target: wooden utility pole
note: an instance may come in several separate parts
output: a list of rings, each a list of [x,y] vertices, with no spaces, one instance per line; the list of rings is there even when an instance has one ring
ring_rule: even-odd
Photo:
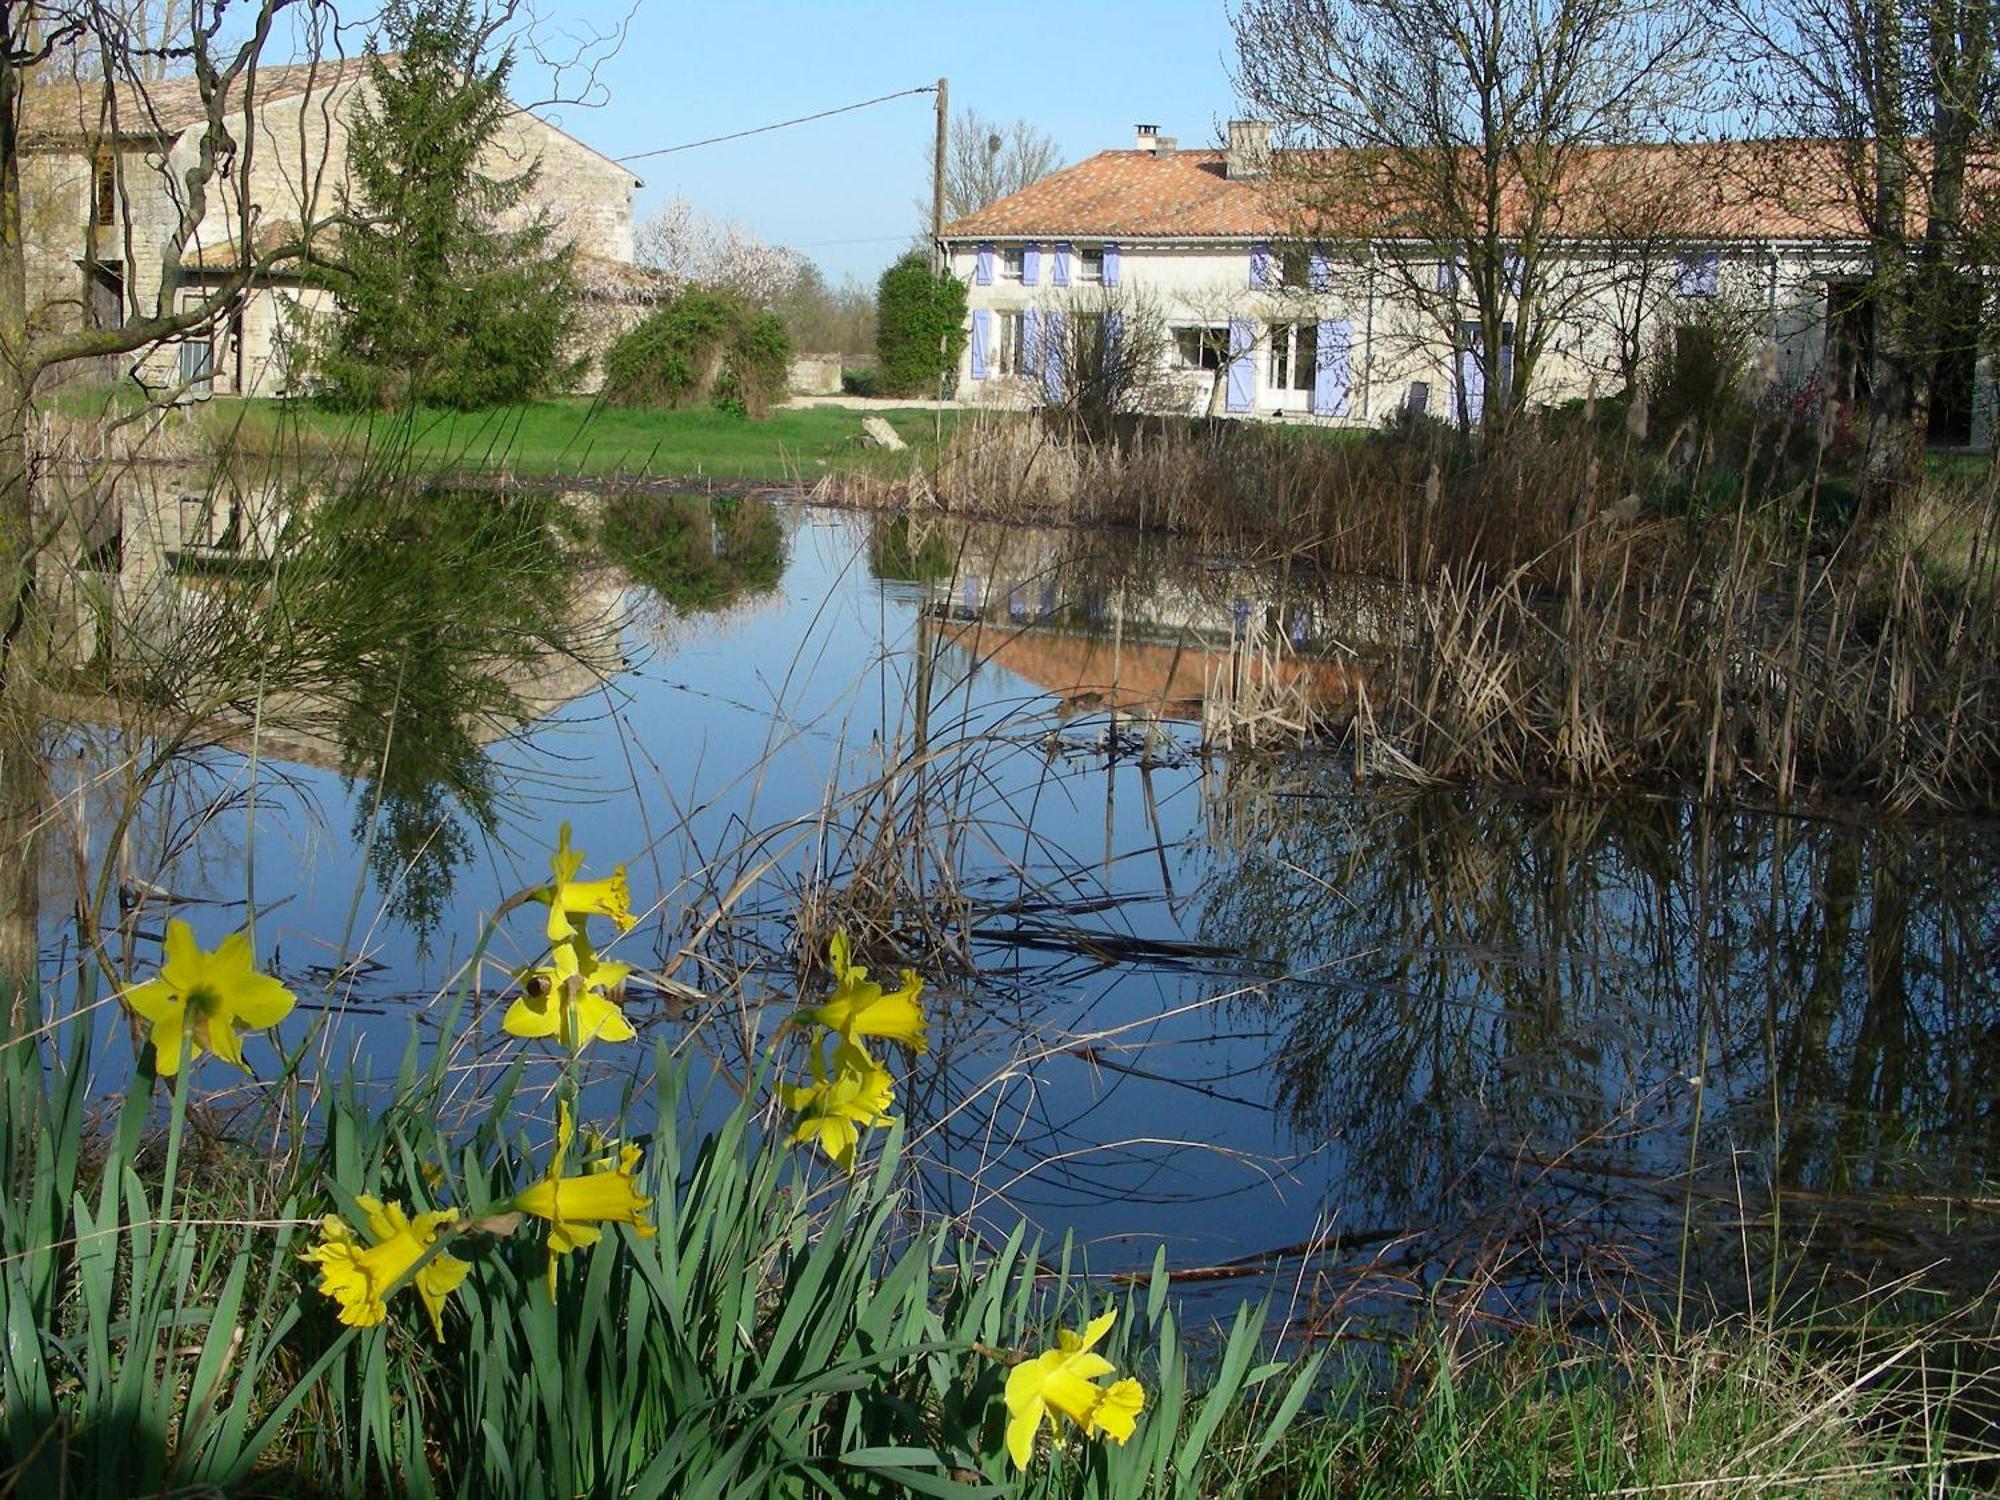
[[[935,131],[933,173],[933,194],[931,228],[932,248],[932,267],[935,274],[944,269],[944,254],[941,240],[945,209],[945,180],[949,114],[948,93],[948,78],[939,77],[935,91]]]

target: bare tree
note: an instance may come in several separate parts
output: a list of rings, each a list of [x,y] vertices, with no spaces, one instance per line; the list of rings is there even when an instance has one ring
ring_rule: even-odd
[[[947,223],[971,214],[1046,177],[1063,165],[1060,149],[1051,136],[1022,118],[1004,127],[968,106],[952,119],[948,133],[945,168],[945,219]],[[930,226],[931,202],[928,192],[917,203],[927,241]],[[926,153],[926,172],[935,171],[935,149]]]
[[[1972,352],[1964,347],[1979,310],[1971,270],[1993,260],[1991,209],[1974,185],[2000,164],[1993,133],[2000,110],[2000,62],[1996,61],[1996,16],[1990,0],[1727,0],[1723,11],[1742,63],[1736,71],[1740,106],[1765,132],[1823,143],[1815,149],[1768,153],[1761,163],[1764,190],[1827,216],[1838,230],[1859,226],[1868,248],[1867,312],[1872,323],[1866,501],[1880,506],[1919,477],[1931,406],[1947,359]]]
[[[47,789],[41,754],[50,596],[60,588],[52,550],[67,521],[38,497],[49,456],[38,450],[37,391],[81,370],[107,368],[207,334],[282,267],[323,268],[332,229],[339,224],[336,96],[358,76],[338,55],[339,17],[331,0],[0,0],[0,844],[10,855],[0,874],[0,984],[18,1017],[36,973],[40,833]],[[479,14],[496,25],[528,22],[524,0],[492,0]],[[288,60],[282,69],[268,60],[281,46]]]
[[[36,968],[39,867],[36,852],[43,799],[35,646],[41,634],[37,574],[39,557],[53,533],[34,505],[33,403],[37,380],[66,366],[127,354],[214,324],[274,263],[303,255],[314,224],[307,214],[300,237],[258,238],[251,179],[261,146],[256,133],[256,68],[282,14],[294,12],[307,39],[326,35],[334,17],[324,0],[266,0],[234,8],[225,0],[188,0],[184,33],[163,39],[133,16],[83,0],[0,0],[0,705],[8,732],[0,746],[0,832],[10,856],[0,883],[0,983],[12,987],[18,1015]],[[145,253],[157,257],[160,274],[147,305],[132,305],[94,327],[88,318],[49,320],[30,297],[31,246],[24,233],[24,147],[69,151],[85,163],[114,162],[104,190],[132,200],[135,173],[154,173],[161,215]],[[159,118],[155,80],[169,57],[189,75],[171,86],[193,92],[200,119],[163,158],[121,148]],[[184,272],[192,248],[205,225],[212,244],[220,227],[236,248],[233,265],[204,258],[202,281],[191,286]],[[95,53],[94,83],[44,81],[50,62],[82,51]],[[94,263],[118,252],[97,245],[98,214],[91,214],[84,260]],[[55,89],[63,101],[49,116],[30,106],[31,95]],[[137,230],[126,212],[122,230],[126,263],[131,264]]]
[[[1098,286],[1076,290],[1041,308],[1043,348],[1038,353],[1045,406],[1094,438],[1106,437],[1116,416],[1171,408],[1177,394],[1167,373],[1173,342],[1161,302],[1146,291]]]
[[[1272,190],[1306,242],[1329,249],[1329,272],[1385,279],[1389,296],[1418,314],[1409,335],[1485,372],[1484,427],[1499,426],[1528,399],[1542,355],[1611,281],[1629,274],[1610,241],[1612,210],[1651,186],[1646,174],[1604,172],[1606,146],[1679,139],[1705,108],[1705,20],[1697,9],[1663,0],[1247,0],[1234,17],[1239,93],[1275,124],[1283,150],[1272,157]]]

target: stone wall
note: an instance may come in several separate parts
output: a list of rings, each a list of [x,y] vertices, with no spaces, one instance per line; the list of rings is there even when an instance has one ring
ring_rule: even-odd
[[[265,103],[241,152],[247,157],[253,243],[262,249],[295,235],[298,226],[338,211],[347,182],[349,126],[366,79],[350,76],[318,90]],[[482,163],[490,176],[507,177],[538,166],[535,191],[505,218],[517,226],[544,210],[581,256],[630,264],[633,252],[633,175],[528,111],[514,111],[503,122]],[[88,315],[84,261],[91,214],[92,161],[80,148],[38,150],[23,157],[23,190],[28,209],[30,305],[40,327],[75,327]],[[120,155],[122,225],[101,231],[95,259],[121,269],[126,318],[160,312],[162,255],[181,218],[181,176],[195,159],[201,130],[190,127],[165,148],[131,145]],[[285,302],[324,305],[326,298],[286,275],[251,293],[241,313],[209,336],[214,391],[273,395],[287,383]],[[183,255],[183,281],[171,301],[182,307],[203,295],[199,262],[226,266],[236,259],[244,188],[232,173],[211,183],[208,209]],[[184,356],[177,342],[128,357],[120,364],[157,389],[178,385]]]
[[[839,395],[842,390],[843,362],[840,354],[798,354],[791,363],[788,379],[789,392],[796,395]]]

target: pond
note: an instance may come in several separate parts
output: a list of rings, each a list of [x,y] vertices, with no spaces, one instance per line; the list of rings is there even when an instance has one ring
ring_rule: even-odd
[[[47,965],[60,993],[80,993],[77,911],[126,973],[149,973],[170,911],[212,944],[256,909],[256,944],[302,997],[285,1045],[310,1038],[316,1074],[391,1080],[412,1042],[428,1047],[463,990],[471,1025],[450,1056],[453,1096],[471,1110],[519,1049],[497,1029],[516,971],[538,960],[539,922],[513,916],[469,968],[484,921],[509,894],[542,881],[562,823],[596,875],[627,863],[641,923],[609,951],[642,969],[625,1006],[646,1046],[591,1048],[593,1102],[607,1110],[654,1065],[653,1043],[688,1054],[709,1108],[763,1059],[797,1070],[799,1050],[771,1044],[818,943],[846,925],[880,973],[906,961],[924,973],[933,1050],[904,1076],[900,1105],[928,1203],[997,1238],[1019,1221],[1079,1240],[1097,1271],[1167,1262],[1229,1282],[1254,1271],[1333,1306],[1357,1288],[1418,1284],[1503,1239],[1548,1276],[1646,1275],[1690,1220],[1764,1223],[1791,1204],[1894,1216],[1906,1237],[1929,1204],[1988,1190],[2000,1158],[2000,829],[1985,821],[1900,822],[1840,808],[1787,813],[1357,781],[1356,766],[1309,732],[1352,712],[1408,612],[1395,588],[1235,567],[1156,540],[873,517],[753,498],[439,495],[387,509],[264,494],[227,505],[154,475],[96,523],[103,591],[139,629],[78,604],[55,778],[63,849],[45,873]],[[224,670],[242,623],[316,568],[367,588],[279,684]],[[96,1065],[108,1090],[130,1071],[128,1032],[107,1007]],[[255,1096],[208,1068],[218,1110]]]

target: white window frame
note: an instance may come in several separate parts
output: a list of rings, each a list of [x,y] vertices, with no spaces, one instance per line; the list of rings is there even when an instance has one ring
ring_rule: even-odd
[[[1024,280],[1025,260],[1025,245],[1002,246],[999,251],[999,279],[1017,282]]]
[[[1102,245],[1078,247],[1078,282],[1100,284],[1103,280],[1105,256]]]
[[[999,378],[1020,374],[1025,356],[1025,323],[1021,311],[996,310],[994,314],[995,340],[992,355],[991,373]]]
[[[1174,340],[1175,367],[1182,371],[1209,374],[1218,369],[1226,369],[1230,361],[1230,333],[1227,325],[1175,325],[1170,331]],[[1216,352],[1218,363],[1212,367],[1199,358],[1194,362],[1187,361],[1183,335],[1198,335],[1197,352],[1204,355],[1211,349]]]
[[[1267,358],[1266,378],[1267,388],[1275,392],[1312,392],[1316,373],[1318,328],[1316,319],[1274,323],[1269,329],[1270,346]],[[1311,336],[1302,381],[1300,367],[1301,331],[1309,331]]]

